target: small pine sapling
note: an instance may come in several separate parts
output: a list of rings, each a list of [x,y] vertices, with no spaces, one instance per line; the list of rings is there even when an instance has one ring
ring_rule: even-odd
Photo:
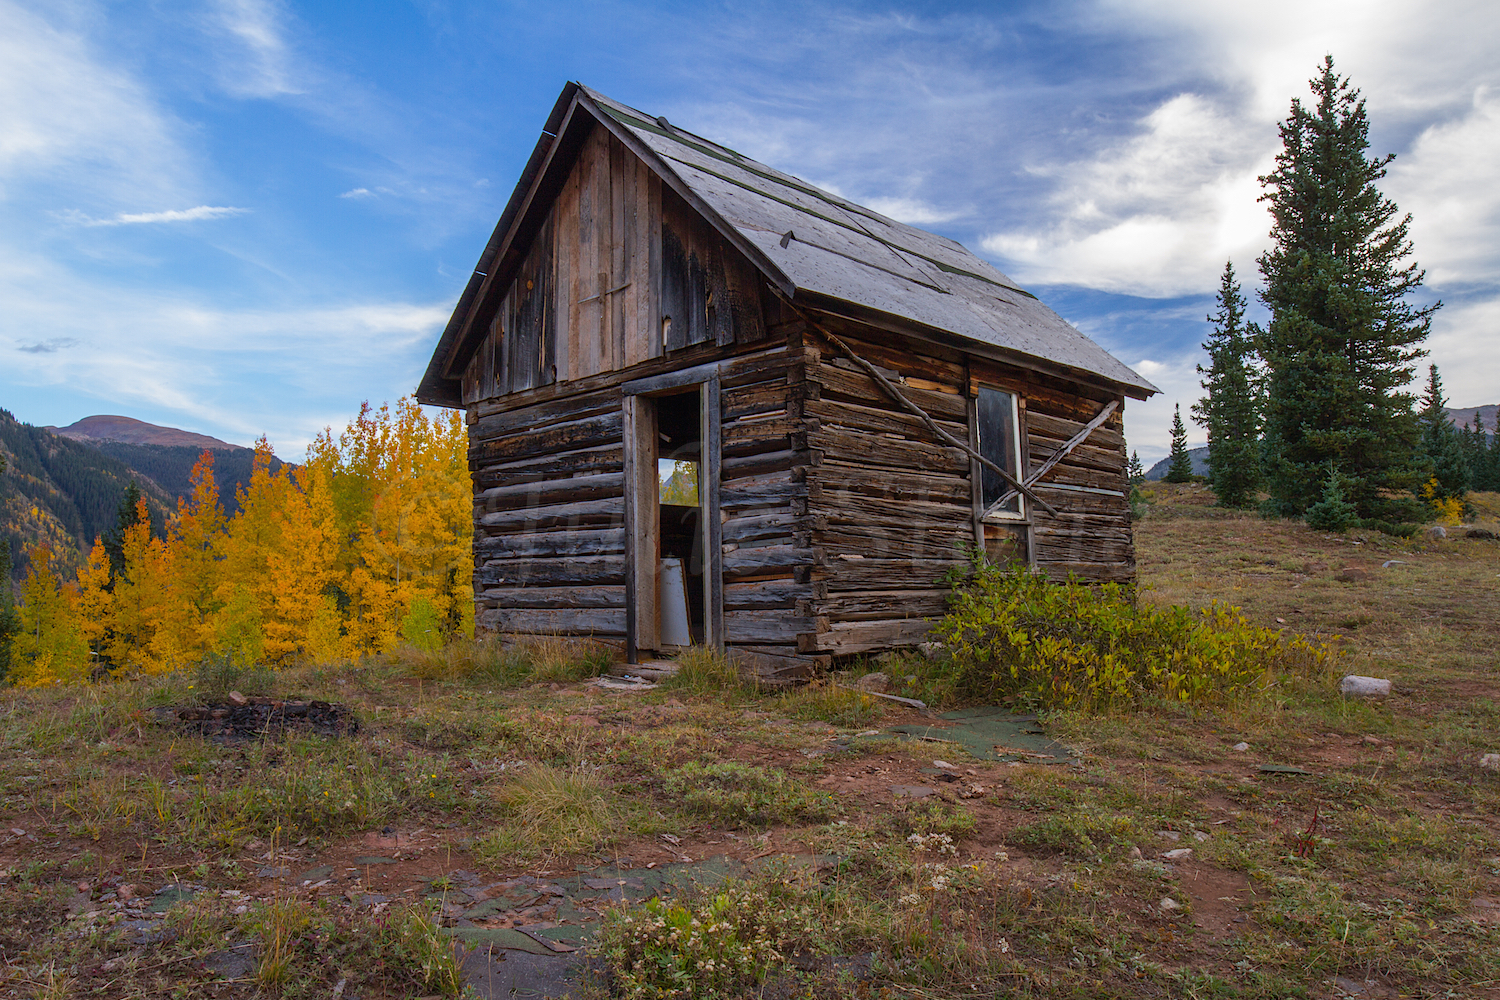
[[[1330,462],[1322,498],[1319,502],[1309,507],[1305,514],[1306,523],[1312,529],[1342,532],[1353,526],[1358,519],[1358,509],[1348,501],[1346,493],[1346,479]]]
[[[1169,469],[1163,478],[1167,483],[1185,483],[1193,480],[1192,462],[1186,444],[1186,429],[1181,417],[1180,404],[1174,406],[1174,415],[1171,431],[1171,445]]]

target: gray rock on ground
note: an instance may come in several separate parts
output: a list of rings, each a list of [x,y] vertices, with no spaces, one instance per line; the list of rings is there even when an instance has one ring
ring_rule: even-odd
[[[1391,681],[1387,679],[1369,677],[1357,675],[1348,675],[1342,678],[1340,685],[1340,692],[1347,697],[1374,698],[1385,698],[1390,696],[1392,689]]]

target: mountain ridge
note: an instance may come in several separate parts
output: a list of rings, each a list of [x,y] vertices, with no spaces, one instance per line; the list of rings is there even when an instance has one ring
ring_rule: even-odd
[[[169,447],[191,447],[209,450],[251,450],[204,434],[154,424],[121,415],[92,415],[78,420],[66,427],[48,426],[41,428],[59,436],[83,442],[108,441],[137,445],[155,445]]]

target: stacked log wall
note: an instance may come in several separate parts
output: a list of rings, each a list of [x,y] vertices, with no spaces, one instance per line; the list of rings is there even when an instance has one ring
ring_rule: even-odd
[[[965,572],[971,547],[1016,536],[1016,551],[1056,580],[1073,574],[1092,583],[1134,579],[1134,557],[1129,518],[1122,407],[1052,469],[1034,489],[1059,512],[1052,515],[1028,500],[1025,519],[979,523],[970,456],[938,441],[918,417],[908,413],[837,348],[813,331],[803,352],[807,373],[801,427],[808,445],[808,523],[818,562],[813,572],[812,631],[798,637],[804,652],[840,655],[863,653],[923,641],[934,619],[946,612],[948,574]],[[1027,474],[1041,465],[1110,400],[1124,401],[1109,390],[1006,365],[825,316],[818,321],[900,385],[902,392],[956,439],[970,440],[970,399],[982,385],[1017,393]]]

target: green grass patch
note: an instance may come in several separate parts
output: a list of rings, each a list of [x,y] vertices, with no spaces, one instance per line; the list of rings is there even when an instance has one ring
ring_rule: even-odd
[[[837,799],[830,793],[812,790],[779,769],[752,766],[730,761],[705,763],[691,762],[663,774],[659,785],[666,797],[689,814],[729,829],[759,828],[778,823],[815,823],[827,821],[842,812]]]

